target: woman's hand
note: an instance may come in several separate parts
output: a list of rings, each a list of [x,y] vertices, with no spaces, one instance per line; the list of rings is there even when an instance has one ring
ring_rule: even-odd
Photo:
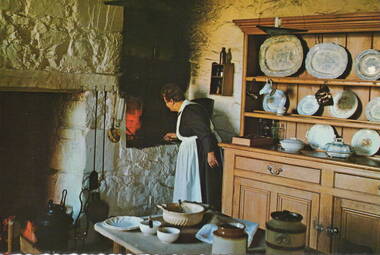
[[[217,167],[219,164],[217,160],[214,152],[208,152],[208,156],[207,157],[208,163],[211,168]]]
[[[177,139],[176,133],[168,133],[162,138],[166,141],[171,141]]]

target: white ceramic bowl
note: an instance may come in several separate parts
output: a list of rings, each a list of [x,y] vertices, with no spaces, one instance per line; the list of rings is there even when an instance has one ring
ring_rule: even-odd
[[[175,242],[178,238],[180,234],[180,230],[178,228],[170,227],[159,227],[157,231],[157,235],[160,241],[164,243],[171,243]]]
[[[153,235],[157,233],[157,229],[161,226],[161,222],[159,221],[154,220],[152,221],[153,227],[150,227],[149,225],[149,221],[147,220],[140,222],[139,227],[141,231],[144,235]]]
[[[290,139],[286,139],[280,140],[280,144],[282,148],[283,148],[285,152],[289,152],[294,153],[298,152],[302,149],[303,149],[305,144],[300,140],[296,138],[288,138]]]

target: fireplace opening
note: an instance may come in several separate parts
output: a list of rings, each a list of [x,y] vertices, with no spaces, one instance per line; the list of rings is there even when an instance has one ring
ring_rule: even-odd
[[[43,209],[45,209],[48,196],[48,178],[50,170],[49,165],[51,146],[51,139],[57,127],[59,114],[58,113],[57,104],[62,98],[63,94],[40,93],[1,92],[0,97],[0,164],[1,168],[0,189],[0,208],[1,216],[5,217],[13,215],[19,218],[30,217],[34,217]]]

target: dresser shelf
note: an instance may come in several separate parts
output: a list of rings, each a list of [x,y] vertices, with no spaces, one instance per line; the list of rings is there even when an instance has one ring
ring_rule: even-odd
[[[255,81],[258,82],[265,82],[269,79],[273,81],[272,82],[276,83],[295,84],[303,84],[320,85],[327,84],[325,85],[342,86],[352,86],[375,87],[380,87],[380,81],[376,81],[354,80],[332,79],[304,79],[296,77],[280,77],[260,76],[248,76],[250,77],[246,77],[246,81],[251,82]]]
[[[380,130],[380,123],[374,122],[356,120],[348,119],[341,119],[332,117],[316,116],[312,116],[293,114],[282,115],[278,115],[262,111],[256,111],[252,112],[245,112],[244,115],[246,117],[258,118],[292,122],[314,124],[332,125],[334,126],[354,128],[362,129],[365,128],[369,129]]]

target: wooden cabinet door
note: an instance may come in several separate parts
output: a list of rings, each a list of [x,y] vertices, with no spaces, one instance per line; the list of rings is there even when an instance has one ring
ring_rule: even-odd
[[[338,234],[332,237],[334,253],[345,253],[378,254],[380,253],[380,205],[371,204],[340,198],[334,198],[334,208],[333,227],[337,228]]]
[[[287,187],[252,180],[243,178],[235,178],[234,201],[233,216],[239,218],[255,222],[259,224],[260,228],[265,229],[265,222],[270,219],[270,212],[277,211],[287,210],[301,214],[303,218],[302,222],[307,226],[306,239],[306,245],[315,249],[317,248],[317,233],[313,226],[314,226],[314,222],[318,222],[319,214],[319,194]]]
[[[271,203],[275,201],[273,197],[272,189],[273,185],[252,180],[243,178],[236,177],[234,183],[233,216],[242,219],[251,221],[259,224],[259,228],[265,229],[265,223],[270,219],[271,207]]]
[[[314,223],[319,222],[319,205],[320,197],[318,193],[315,193],[277,185],[272,188],[276,200],[275,207],[270,210],[273,211],[281,211],[286,210],[298,213],[303,216],[302,223],[307,226],[306,237],[306,245],[317,250],[318,234],[314,227]]]

